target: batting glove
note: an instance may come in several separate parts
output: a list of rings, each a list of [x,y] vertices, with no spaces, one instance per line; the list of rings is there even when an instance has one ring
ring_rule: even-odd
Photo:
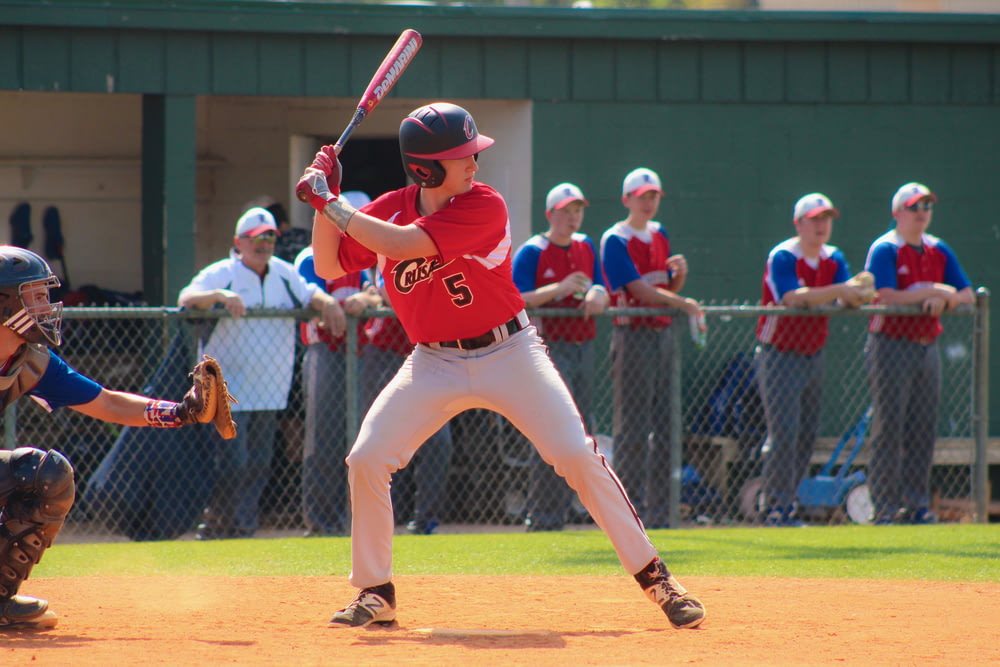
[[[341,173],[341,167],[333,146],[329,145],[322,147],[317,153],[312,163],[306,168],[295,189],[297,197],[302,201],[310,204],[315,210],[322,212],[328,203],[337,199],[340,193]]]

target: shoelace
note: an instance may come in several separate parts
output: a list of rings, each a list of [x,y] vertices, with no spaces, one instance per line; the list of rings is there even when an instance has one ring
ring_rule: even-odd
[[[356,609],[363,606],[362,604],[362,600],[366,595],[373,594],[370,590],[366,589],[362,589],[358,594],[354,600],[343,609],[341,609],[338,613],[345,612],[352,609]]]
[[[658,577],[652,585],[644,591],[649,599],[655,603],[661,605],[677,600],[683,595],[669,584],[669,580],[665,577]]]

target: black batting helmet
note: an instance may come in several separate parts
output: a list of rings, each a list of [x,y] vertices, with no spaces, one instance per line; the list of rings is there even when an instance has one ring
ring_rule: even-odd
[[[49,303],[49,290],[59,286],[60,282],[44,259],[32,251],[14,246],[0,246],[0,324],[13,330],[29,342],[57,346],[61,344],[62,302]]]
[[[493,138],[479,134],[471,114],[462,107],[447,102],[436,102],[421,107],[410,113],[401,123],[399,133],[400,148],[404,171],[422,188],[433,188],[441,185],[445,176],[445,172],[438,159],[459,159],[474,155],[494,144]]]

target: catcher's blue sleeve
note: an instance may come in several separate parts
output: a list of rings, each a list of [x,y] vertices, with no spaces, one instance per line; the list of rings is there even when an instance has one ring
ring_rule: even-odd
[[[102,385],[76,371],[58,356],[50,350],[50,361],[38,384],[27,393],[50,411],[61,407],[86,404],[95,399],[103,389]]]

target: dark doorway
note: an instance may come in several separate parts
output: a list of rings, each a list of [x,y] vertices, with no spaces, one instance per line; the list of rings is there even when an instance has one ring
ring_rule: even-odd
[[[359,190],[364,192],[374,199],[384,193],[407,185],[407,180],[401,164],[398,139],[394,138],[353,138],[344,148],[340,156],[343,172],[342,191]],[[328,137],[320,139],[318,146],[335,143],[337,137]]]

